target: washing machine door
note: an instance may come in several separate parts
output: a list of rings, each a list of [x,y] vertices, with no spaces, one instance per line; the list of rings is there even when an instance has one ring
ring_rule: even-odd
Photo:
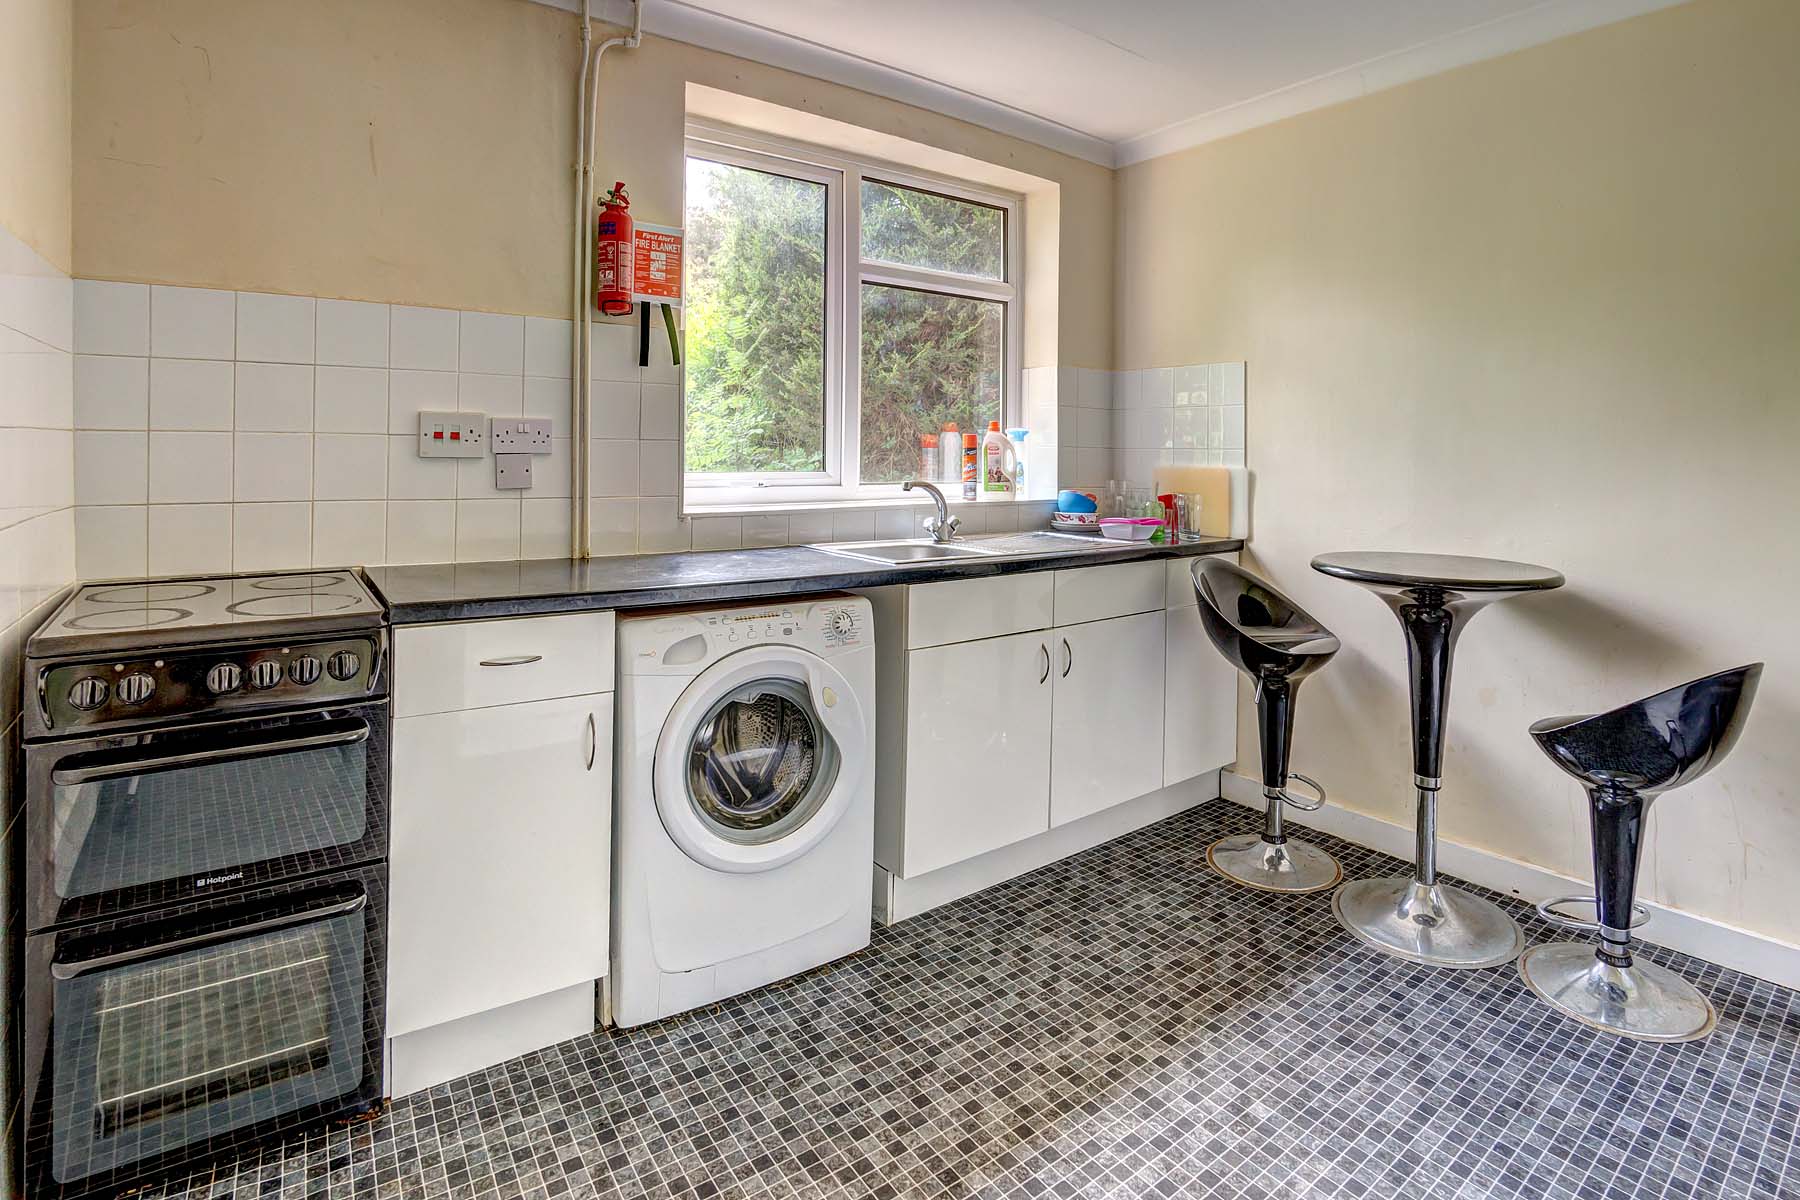
[[[713,664],[694,679],[677,701],[659,737],[653,784],[658,813],[672,840],[692,859],[713,869],[736,872],[766,871],[797,859],[819,844],[839,822],[868,771],[871,749],[860,701],[846,680],[827,660],[799,648],[770,646],[741,650]]]

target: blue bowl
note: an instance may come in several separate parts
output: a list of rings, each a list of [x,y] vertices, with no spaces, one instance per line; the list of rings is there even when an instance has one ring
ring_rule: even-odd
[[[1066,489],[1059,492],[1057,500],[1057,511],[1067,513],[1093,513],[1097,511],[1097,505],[1093,498],[1081,492]]]

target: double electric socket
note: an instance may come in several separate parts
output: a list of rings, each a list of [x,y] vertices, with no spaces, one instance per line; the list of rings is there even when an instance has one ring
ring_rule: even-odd
[[[493,451],[498,455],[503,453],[524,454],[551,454],[552,421],[548,419],[493,418],[491,424],[491,438]]]

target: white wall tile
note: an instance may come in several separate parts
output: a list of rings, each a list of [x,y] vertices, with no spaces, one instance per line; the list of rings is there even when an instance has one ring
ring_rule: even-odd
[[[563,437],[552,437],[550,454],[537,456],[534,465],[534,485],[522,498],[570,498],[573,494],[571,440]]]
[[[665,384],[645,383],[641,387],[640,420],[640,437],[644,439],[676,439],[679,431],[679,401],[677,388]]]
[[[457,459],[423,459],[418,456],[416,436],[390,435],[388,439],[389,448],[387,481],[389,499],[408,500],[449,499],[455,496],[457,473]]]
[[[572,333],[573,325],[572,321],[528,316],[524,322],[524,374],[531,376],[568,380],[572,377]]]
[[[74,434],[75,474],[75,502],[79,505],[124,505],[145,503],[147,492],[147,434],[142,432],[84,431]]]
[[[1246,427],[1244,406],[1229,406],[1220,410],[1223,422],[1222,439],[1222,447],[1228,449],[1243,450],[1245,446]]]
[[[635,381],[607,381],[595,380],[592,385],[591,400],[591,414],[592,436],[600,438],[638,440],[641,426],[641,402],[640,385]]]
[[[570,424],[572,411],[572,385],[570,380],[527,376],[523,384],[523,415],[528,418],[547,419],[552,421],[553,436],[571,436]]]
[[[236,365],[235,386],[235,428],[241,431],[274,432],[303,432],[311,430],[313,415],[314,368],[307,366],[245,362]]]
[[[515,559],[519,557],[521,542],[521,502],[517,499],[475,499],[456,501],[456,547],[455,560],[461,562]]]
[[[569,556],[571,549],[571,509],[569,498],[537,498],[535,486],[521,501],[521,557],[528,559],[561,558]]]
[[[233,292],[157,285],[151,288],[150,310],[151,322],[150,354],[162,357],[230,360],[234,357],[236,296]]]
[[[237,294],[236,358],[241,361],[310,364],[315,360],[315,301],[309,297],[243,292]]]
[[[315,566],[367,566],[387,562],[386,503],[378,501],[321,502],[313,505],[313,545],[311,563]]]
[[[459,315],[453,310],[394,305],[390,309],[390,364],[393,368],[450,371],[458,369]]]
[[[363,367],[387,367],[389,363],[389,306],[385,304],[329,299],[319,299],[316,311],[316,360],[323,365]]]
[[[456,505],[454,500],[390,500],[387,505],[387,561],[392,564],[451,562],[455,556]]]
[[[828,510],[788,514],[788,542],[797,546],[830,542],[832,538],[832,515]]]
[[[1170,368],[1156,368],[1143,371],[1141,381],[1143,403],[1149,407],[1168,407],[1174,404],[1174,371]]]
[[[591,376],[593,380],[625,381],[635,383],[641,380],[642,372],[638,365],[638,335],[636,325],[596,321],[591,328]]]
[[[854,541],[871,540],[874,536],[874,517],[872,512],[865,509],[859,510],[843,510],[832,513],[832,541]]]
[[[314,463],[313,468],[312,498],[320,501],[383,500],[387,495],[387,474],[389,454],[389,437],[384,434],[317,434],[313,440]]]
[[[1174,404],[1178,406],[1187,405],[1203,406],[1209,403],[1209,371],[1207,365],[1188,365],[1175,368],[1173,376]]]
[[[639,501],[635,499],[593,499],[589,505],[590,553],[597,556],[631,554],[637,551],[637,520]]]
[[[660,553],[684,551],[692,549],[690,524],[677,518],[676,505],[674,498],[639,498],[638,503],[638,548],[640,553]]]
[[[1135,409],[1144,407],[1146,403],[1144,388],[1144,372],[1136,370],[1116,372],[1114,387],[1115,406],[1121,409]]]
[[[144,356],[150,354],[150,289],[147,285],[76,279],[73,286],[74,321],[74,348],[79,353]]]
[[[233,507],[233,569],[237,571],[267,570],[309,566],[311,562],[311,526],[313,505],[309,503],[240,503]]]
[[[479,312],[461,312],[460,319],[458,370],[467,373],[502,374],[521,375],[524,368],[524,321],[522,317]]]
[[[82,429],[136,430],[147,428],[149,403],[149,359],[138,357],[76,355],[73,361],[73,407],[75,427]]]
[[[419,426],[418,414],[422,411],[457,411],[457,377],[453,372],[404,370],[396,369],[388,374],[388,431],[393,434],[417,434]]]
[[[385,434],[388,430],[388,371],[378,368],[335,366],[318,366],[315,371],[313,428],[319,432]]]
[[[595,440],[590,443],[589,471],[591,483],[590,497],[623,497],[640,495],[639,443],[634,440]]]
[[[148,511],[148,572],[159,575],[231,571],[233,559],[233,508],[226,504],[176,504],[152,505]]]
[[[910,507],[877,510],[874,536],[881,539],[896,538],[909,538],[919,536],[921,532],[920,523],[930,506]]]
[[[480,499],[519,498],[525,493],[517,489],[502,490],[496,487],[494,479],[496,469],[493,456],[489,455],[478,459],[459,459],[456,464],[456,495],[458,499]],[[536,467],[534,463],[534,480]]]
[[[1086,447],[1109,447],[1112,443],[1111,413],[1107,411],[1088,408],[1078,409],[1078,445]]]
[[[235,365],[229,362],[179,359],[151,359],[150,364],[149,400],[151,429],[164,430],[199,430],[228,431],[234,426]]]
[[[742,544],[746,547],[772,547],[786,544],[789,532],[788,516],[775,514],[743,516],[742,521]]]
[[[649,497],[672,497],[676,495],[680,479],[677,443],[670,441],[642,441],[637,443],[639,450],[639,495]]]
[[[1078,373],[1078,382],[1079,406],[1086,408],[1109,408],[1113,407],[1112,382],[1112,372],[1085,368],[1081,368]]]
[[[741,548],[743,541],[742,519],[737,516],[705,516],[692,518],[692,548],[697,551],[734,549]]]
[[[147,571],[146,534],[146,507],[140,504],[118,507],[78,507],[74,510],[77,553],[76,566],[77,576],[83,580],[143,576]]]
[[[149,435],[149,476],[148,499],[152,504],[173,503],[229,503],[233,497],[233,434],[222,432],[176,432],[154,431]]]
[[[466,374],[458,375],[458,399],[456,407],[459,412],[485,414],[490,416],[515,417],[523,415],[523,381],[521,376]]]
[[[312,469],[312,439],[311,434],[248,432],[234,435],[234,499],[243,502],[304,501],[311,499]]]

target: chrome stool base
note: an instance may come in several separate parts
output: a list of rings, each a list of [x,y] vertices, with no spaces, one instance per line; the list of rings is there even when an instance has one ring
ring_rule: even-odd
[[[1260,834],[1250,833],[1226,837],[1208,846],[1207,859],[1210,866],[1227,880],[1265,891],[1294,894],[1315,892],[1337,885],[1342,879],[1342,869],[1334,858],[1317,846],[1291,838],[1283,843],[1266,843]]]
[[[1675,972],[1640,957],[1629,967],[1620,968],[1597,958],[1593,944],[1553,943],[1531,947],[1518,961],[1519,972],[1527,986],[1553,1008],[1592,1027],[1636,1039],[1659,1042],[1679,1042],[1701,1039],[1713,1031],[1717,1018],[1709,999]]]
[[[1431,966],[1462,969],[1477,969],[1503,965],[1518,957],[1525,943],[1520,927],[1500,907],[1487,900],[1442,884],[1423,885],[1411,876],[1356,881],[1339,888],[1332,897],[1332,911],[1340,923],[1361,941],[1395,956]]]

